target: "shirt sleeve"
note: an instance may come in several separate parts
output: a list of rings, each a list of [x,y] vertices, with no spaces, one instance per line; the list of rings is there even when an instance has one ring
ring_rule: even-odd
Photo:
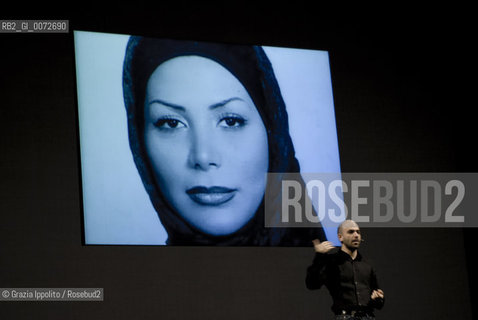
[[[370,300],[370,306],[376,309],[382,309],[384,305],[385,299],[383,298],[376,298],[378,299],[374,299]],[[372,268],[371,279],[371,287],[372,291],[375,290],[380,289],[375,269]]]
[[[307,273],[305,283],[306,281],[306,287],[310,290],[320,289],[325,283],[326,279],[326,267],[331,258],[329,254],[316,253],[312,265],[307,268]]]

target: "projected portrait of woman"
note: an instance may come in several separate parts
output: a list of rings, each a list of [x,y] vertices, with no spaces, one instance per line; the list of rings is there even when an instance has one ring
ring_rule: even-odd
[[[123,91],[128,120],[129,141],[134,160],[144,186],[159,217],[168,234],[167,245],[307,245],[315,238],[326,239],[321,228],[308,229],[264,228],[264,197],[268,172],[300,172],[289,131],[286,108],[270,62],[261,47],[156,39],[132,36],[128,41],[123,69]]]

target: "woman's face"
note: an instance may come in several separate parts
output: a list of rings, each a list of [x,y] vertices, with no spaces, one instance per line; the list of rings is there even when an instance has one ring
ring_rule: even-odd
[[[221,65],[209,59],[197,56],[184,56],[174,58],[163,63],[153,72],[147,84],[144,113],[145,125],[144,139],[148,159],[152,167],[155,179],[165,198],[184,220],[197,229],[207,234],[218,236],[231,234],[245,225],[254,215],[264,196],[269,159],[267,133],[261,118],[249,94],[236,77]]]

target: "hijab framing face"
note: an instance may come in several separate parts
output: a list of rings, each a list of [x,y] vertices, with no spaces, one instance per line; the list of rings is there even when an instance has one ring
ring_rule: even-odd
[[[252,100],[243,86],[232,74],[219,64],[209,59],[197,56],[180,56],[166,61],[158,66],[149,79],[146,90],[144,133],[145,151],[156,183],[167,202],[183,220],[202,233],[214,236],[223,236],[233,234],[248,223],[255,214],[262,200],[266,186],[266,175],[268,167],[268,147],[266,130],[259,114]]]
[[[123,69],[123,81],[124,97],[128,119],[129,140],[134,160],[146,190],[168,234],[168,245],[293,245],[300,241],[297,236],[285,229],[264,228],[264,191],[267,184],[275,184],[266,179],[266,172],[299,172],[299,165],[294,155],[294,148],[289,134],[287,112],[271,64],[261,47],[157,39],[132,36],[128,42]]]

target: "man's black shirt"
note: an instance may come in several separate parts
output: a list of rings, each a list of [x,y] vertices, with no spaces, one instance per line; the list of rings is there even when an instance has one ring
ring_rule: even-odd
[[[340,314],[343,310],[350,311],[364,311],[372,314],[374,309],[381,309],[385,301],[381,298],[371,300],[372,291],[380,288],[379,287],[376,274],[373,268],[358,252],[355,260],[348,254],[340,249],[336,252],[323,254],[316,253],[313,263],[307,270],[306,284],[307,288],[311,290],[320,288],[324,285],[327,287],[333,299],[332,311],[336,314]]]

